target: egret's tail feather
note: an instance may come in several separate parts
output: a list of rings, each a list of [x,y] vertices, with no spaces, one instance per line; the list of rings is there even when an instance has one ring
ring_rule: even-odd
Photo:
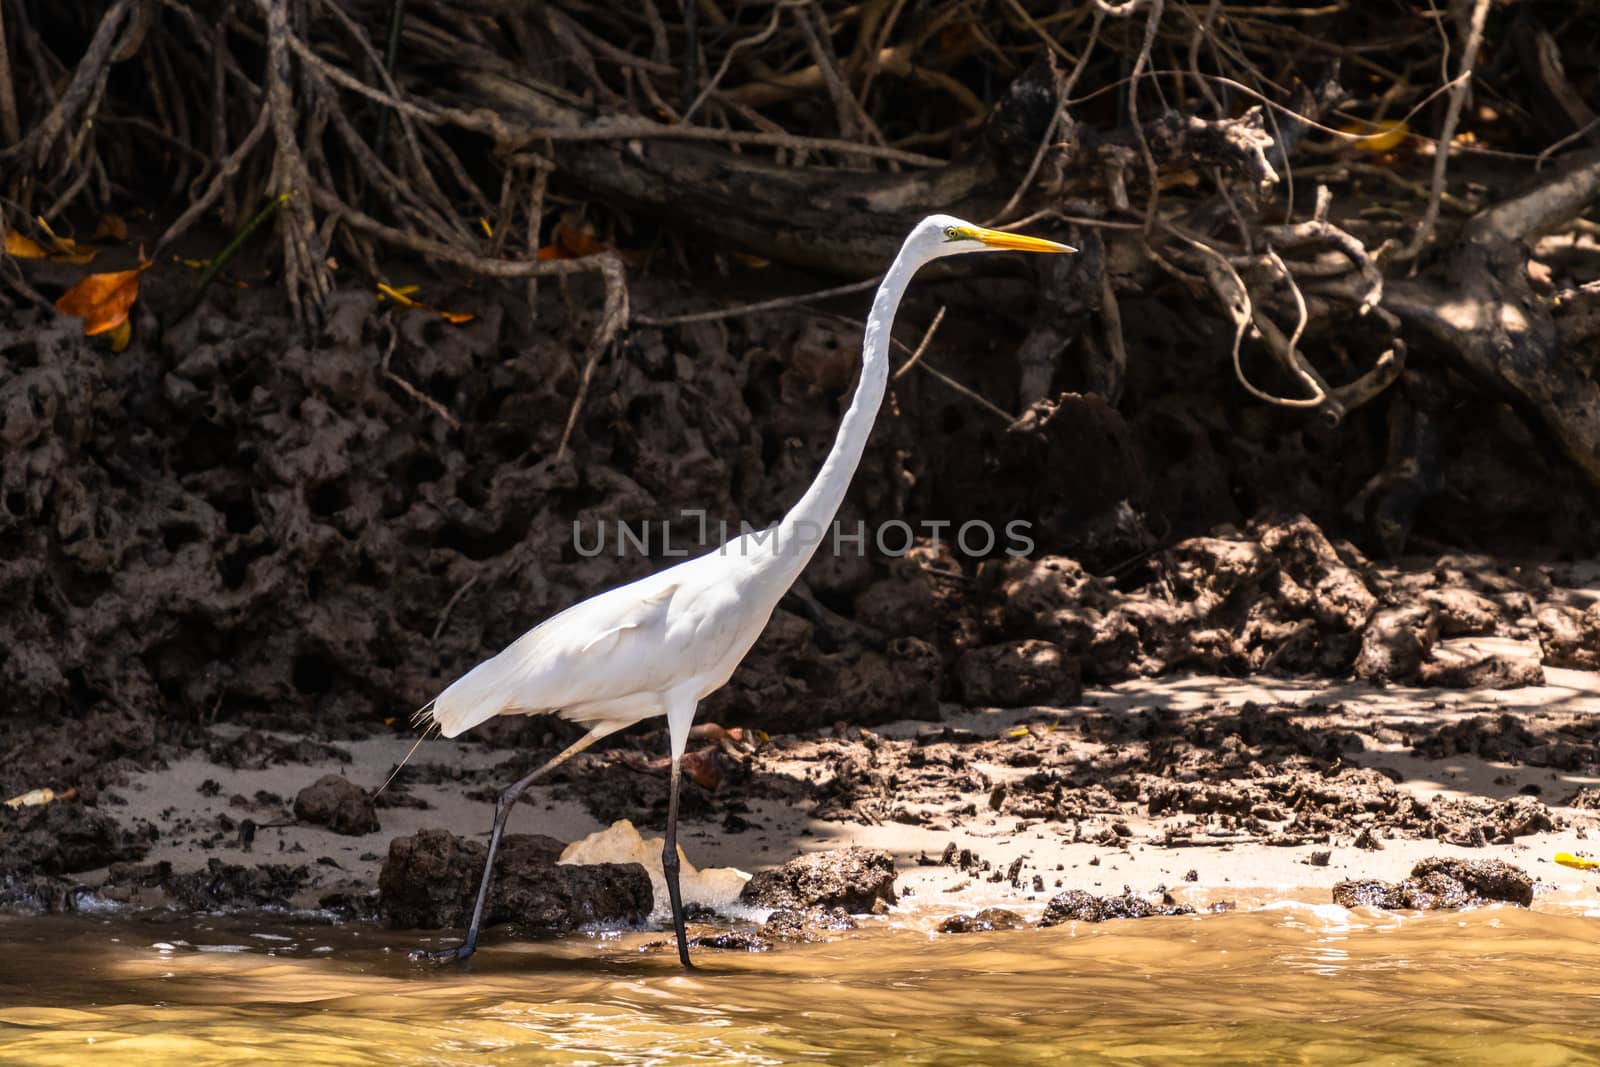
[[[522,667],[515,657],[500,655],[480,663],[445,689],[433,702],[431,715],[444,737],[451,738],[513,707],[522,710],[516,698]]]
[[[428,739],[430,734],[436,730],[438,724],[430,721],[411,748],[397,765],[386,780],[374,793],[374,797],[380,794],[390,786],[397,776],[424,741]]]
[[[411,724],[413,728],[418,728],[430,722],[437,697],[430,700],[416,711],[411,718]]]

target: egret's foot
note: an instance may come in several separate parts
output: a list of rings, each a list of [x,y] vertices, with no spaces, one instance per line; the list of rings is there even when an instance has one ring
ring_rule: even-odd
[[[409,959],[419,961],[423,960],[436,961],[463,961],[468,959],[475,953],[475,946],[468,943],[453,948],[432,950],[417,949],[409,953]]]

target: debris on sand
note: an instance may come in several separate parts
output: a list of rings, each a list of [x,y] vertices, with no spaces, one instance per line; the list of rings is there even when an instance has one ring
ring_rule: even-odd
[[[1126,886],[1121,894],[1101,897],[1083,890],[1068,890],[1058,895],[1049,902],[1038,926],[1048,927],[1070,922],[1096,923],[1113,919],[1187,915],[1194,914],[1193,906],[1177,904],[1164,894],[1159,902],[1133,893]]]
[[[303,823],[325,826],[334,833],[351,836],[360,836],[377,831],[379,826],[374,799],[370,794],[341,775],[327,774],[297,793],[293,806],[296,819]]]
[[[564,844],[544,835],[512,834],[502,838],[484,920],[486,926],[509,922],[539,933],[565,933],[590,923],[639,923],[652,913],[653,897],[649,874],[638,863],[577,865],[558,863]],[[436,828],[393,839],[379,877],[380,908],[390,928],[429,929],[466,926],[470,920],[487,847]]]
[[[1388,883],[1375,879],[1359,879],[1340,882],[1333,889],[1333,901],[1345,907],[1369,906],[1390,910],[1433,910],[1454,909],[1494,901],[1505,901],[1525,906],[1532,904],[1533,880],[1527,873],[1512,865],[1499,860],[1465,860],[1437,857],[1421,861],[1413,867],[1410,877],[1398,883]]]
[[[740,902],[758,907],[781,908],[840,907],[851,913],[867,913],[879,911],[895,903],[895,869],[890,855],[886,850],[852,847],[813,853],[794,858],[777,868],[756,873],[740,893]]]

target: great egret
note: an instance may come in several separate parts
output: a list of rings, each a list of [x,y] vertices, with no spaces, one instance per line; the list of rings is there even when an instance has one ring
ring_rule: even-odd
[[[889,330],[905,289],[919,268],[932,260],[959,254],[998,250],[1057,253],[1076,251],[1056,242],[983,228],[950,216],[934,214],[913,228],[877,290],[865,330],[862,373],[832,448],[814,482],[775,528],[736,537],[716,550],[590,598],[550,618],[448,686],[423,712],[445,737],[453,737],[493,717],[510,714],[552,714],[588,726],[588,733],[534,772],[509,786],[497,801],[484,871],[464,944],[455,949],[418,953],[431,958],[467,958],[475,951],[496,853],[508,816],[522,792],[544,774],[612,732],[644,719],[666,715],[671,741],[670,799],[662,861],[681,963],[690,966],[679,885],[676,834],[681,761],[699,700],[723,686],[761,633],[779,601],[809,562],[841,503],[864,450],[886,386]]]

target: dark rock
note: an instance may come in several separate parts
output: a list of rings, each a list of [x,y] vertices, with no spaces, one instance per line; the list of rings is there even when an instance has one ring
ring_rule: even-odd
[[[989,907],[971,915],[955,915],[941,922],[937,929],[942,933],[966,933],[1018,929],[1027,925],[1025,919],[1013,912],[1003,908]]]
[[[853,847],[809,854],[792,859],[778,868],[756,873],[741,891],[740,902],[760,907],[781,908],[840,907],[851,913],[871,913],[876,905],[892,905],[895,901],[893,860],[887,851]]]
[[[172,875],[165,881],[165,889],[179,907],[193,911],[218,911],[260,908],[288,908],[291,904],[291,899],[310,878],[306,866],[291,867],[281,864],[265,864],[255,867],[228,864],[214,858],[202,869]]]
[[[1415,864],[1410,877],[1396,884],[1374,879],[1350,880],[1338,883],[1333,890],[1334,901],[1346,907],[1369,906],[1387,909],[1437,910],[1458,908],[1498,900],[1526,906],[1532,902],[1532,878],[1520,869],[1498,860],[1462,860],[1447,858],[1431,858]]]
[[[1411,604],[1403,607],[1381,609],[1374,614],[1366,628],[1354,666],[1355,677],[1374,682],[1405,682],[1415,679],[1424,661],[1432,650],[1438,635],[1437,623],[1432,609],[1424,604]]]
[[[1083,890],[1068,890],[1058,895],[1049,902],[1039,923],[1039,927],[1048,927],[1072,921],[1095,923],[1112,919],[1194,914],[1192,906],[1167,903],[1155,903],[1126,889],[1121,895],[1100,897]]]
[[[1600,670],[1600,603],[1590,605],[1585,612],[1568,605],[1547,605],[1539,608],[1535,616],[1538,628],[1543,662],[1547,666],[1585,670]]]
[[[486,910],[485,925],[514,922],[529,930],[544,933],[568,932],[588,923],[638,923],[650,914],[654,902],[648,873],[638,864],[561,865],[556,862],[564,845],[544,835],[508,835],[502,840]],[[432,829],[393,839],[379,878],[380,908],[390,928],[430,929],[465,926],[469,921],[487,850],[483,844],[458,838],[444,830]]]
[[[1079,703],[1082,695],[1081,673],[1077,660],[1066,655],[1059,645],[1036,639],[1027,639],[972,649],[963,654],[958,664],[957,672],[964,700],[971,704],[1002,707],[1013,707],[1034,705],[1063,706]]]
[[[148,841],[127,832],[115,819],[78,801],[58,800],[49,804],[12,809],[0,806],[0,875],[60,875],[100,868],[114,862],[142,859],[148,848]]]
[[[302,822],[325,826],[335,833],[352,836],[358,836],[377,831],[379,827],[374,800],[367,792],[340,775],[327,774],[300,791],[294,800],[294,812],[296,819]]]
[[[765,938],[787,941],[812,942],[829,940],[829,933],[857,929],[859,924],[840,906],[827,909],[814,907],[805,909],[781,908],[773,911],[761,928],[761,933]]]

